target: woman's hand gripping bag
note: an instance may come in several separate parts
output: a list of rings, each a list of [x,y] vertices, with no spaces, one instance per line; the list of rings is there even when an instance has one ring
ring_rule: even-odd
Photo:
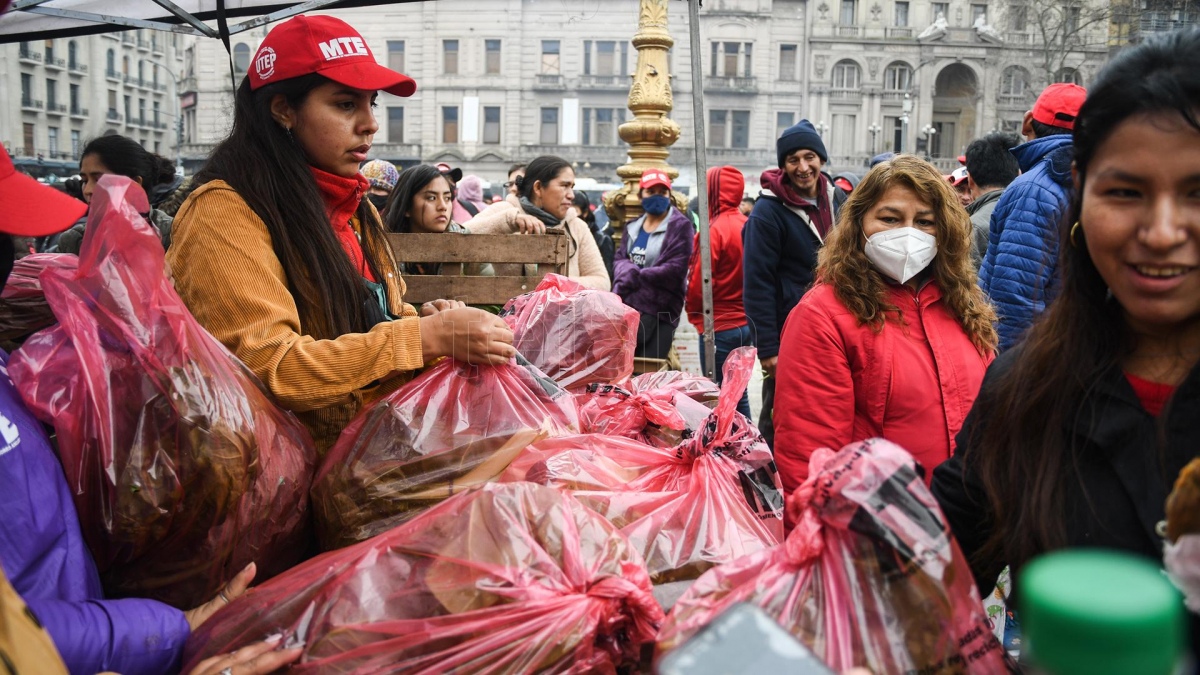
[[[311,538],[307,497],[316,458],[311,439],[294,416],[276,407],[254,376],[192,318],[164,272],[164,254],[158,235],[138,212],[149,210],[143,191],[125,177],[105,176],[95,193],[77,270],[52,267],[40,273],[41,285],[59,324],[31,336],[9,361],[9,371],[30,410],[56,430],[59,453],[88,545],[96,561],[107,596],[151,597],[181,608],[191,608],[214,597],[222,585],[253,560],[263,580],[300,562]]]
[[[721,400],[694,437],[669,450],[614,436],[593,434],[540,441],[519,455],[501,480],[527,480],[574,491],[577,498],[615,523],[642,553],[655,584],[696,578],[709,568],[776,545],[783,537],[781,486],[771,453],[754,426],[735,410],[747,383],[756,357],[753,347],[734,351],[727,360]]]
[[[20,342],[36,331],[54,324],[56,319],[42,289],[39,274],[46,269],[57,269],[73,273],[78,267],[78,257],[68,254],[42,253],[27,256],[15,262],[9,278],[0,295],[0,341]]]
[[[552,379],[571,392],[580,393],[590,383],[618,383],[632,375],[639,315],[637,311],[623,304],[617,294],[587,288],[563,276],[548,273],[534,291],[510,300],[504,307],[500,315],[513,331],[516,350]]]
[[[652,596],[648,575],[636,549],[609,523],[564,492],[528,483],[486,485],[451,497],[404,524],[366,542],[321,555],[252,590],[209,619],[190,638],[185,652],[186,672],[204,658],[232,651],[274,634],[283,634],[285,645],[303,645],[303,654],[288,673],[392,673],[419,674],[614,673],[636,665],[641,647],[653,640],[664,615]]]
[[[762,608],[838,673],[860,665],[878,673],[1007,673],[1002,646],[992,634],[969,568],[938,507],[907,452],[880,438],[847,446],[836,454],[825,448],[814,453],[810,477],[789,499],[788,508],[798,523],[782,544],[708,571],[678,600],[659,635],[657,657],[679,646],[732,605],[746,601]]]
[[[367,540],[415,516],[419,512],[459,492],[495,479],[524,448],[541,439],[578,432],[578,415],[573,398],[531,365],[514,360],[498,366],[472,365],[447,359],[360,413],[326,455],[315,480],[312,493],[319,540],[324,551]]]

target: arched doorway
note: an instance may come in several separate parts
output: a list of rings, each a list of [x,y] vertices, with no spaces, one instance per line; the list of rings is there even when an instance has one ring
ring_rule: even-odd
[[[978,101],[978,80],[973,70],[964,64],[954,63],[942,69],[936,79],[933,100],[933,114],[932,125],[936,131],[929,143],[929,155],[934,158],[953,160],[971,139],[975,130],[977,114],[976,109]],[[956,166],[957,162],[949,161],[948,166]]]

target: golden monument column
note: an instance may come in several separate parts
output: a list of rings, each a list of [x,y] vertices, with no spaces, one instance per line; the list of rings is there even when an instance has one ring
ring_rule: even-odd
[[[634,115],[634,119],[621,125],[618,130],[620,138],[631,145],[628,152],[631,162],[616,170],[625,187],[608,193],[604,200],[604,207],[614,226],[615,233],[619,236],[624,224],[642,214],[638,193],[640,177],[647,168],[663,169],[673,181],[680,172],[668,164],[669,146],[678,140],[680,133],[679,125],[667,117],[673,106],[673,101],[667,55],[674,42],[668,31],[667,14],[667,0],[640,0],[638,30],[631,42],[637,50],[637,64],[628,99],[628,108]],[[687,198],[680,193],[672,192],[672,199],[676,206],[686,212]]]

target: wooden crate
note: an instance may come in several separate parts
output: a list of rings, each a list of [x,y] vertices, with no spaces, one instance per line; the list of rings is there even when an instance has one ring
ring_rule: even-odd
[[[399,263],[443,263],[441,275],[403,275],[407,289],[404,300],[415,306],[434,299],[455,299],[470,304],[504,304],[510,299],[533,290],[547,273],[567,274],[568,238],[563,232],[549,232],[543,235],[460,234],[450,233],[433,234],[423,233],[389,234],[388,239]],[[497,276],[470,276],[461,274],[463,264],[491,263],[497,271]]]

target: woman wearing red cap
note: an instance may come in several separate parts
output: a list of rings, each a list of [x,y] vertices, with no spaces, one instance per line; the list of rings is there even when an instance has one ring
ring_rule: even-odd
[[[299,16],[275,27],[263,42],[235,96],[233,128],[195,179],[200,186],[178,211],[169,261],[179,293],[198,320],[256,373],[281,404],[296,412],[312,433],[319,451],[325,451],[362,406],[396,389],[432,358],[448,356],[475,363],[503,363],[513,356],[512,334],[500,318],[449,300],[426,304],[420,313],[402,301],[404,288],[377,212],[366,198],[369,186],[359,172],[378,127],[372,109],[378,90],[409,97],[417,87],[411,78],[378,65],[362,37],[346,23],[335,18]]]

